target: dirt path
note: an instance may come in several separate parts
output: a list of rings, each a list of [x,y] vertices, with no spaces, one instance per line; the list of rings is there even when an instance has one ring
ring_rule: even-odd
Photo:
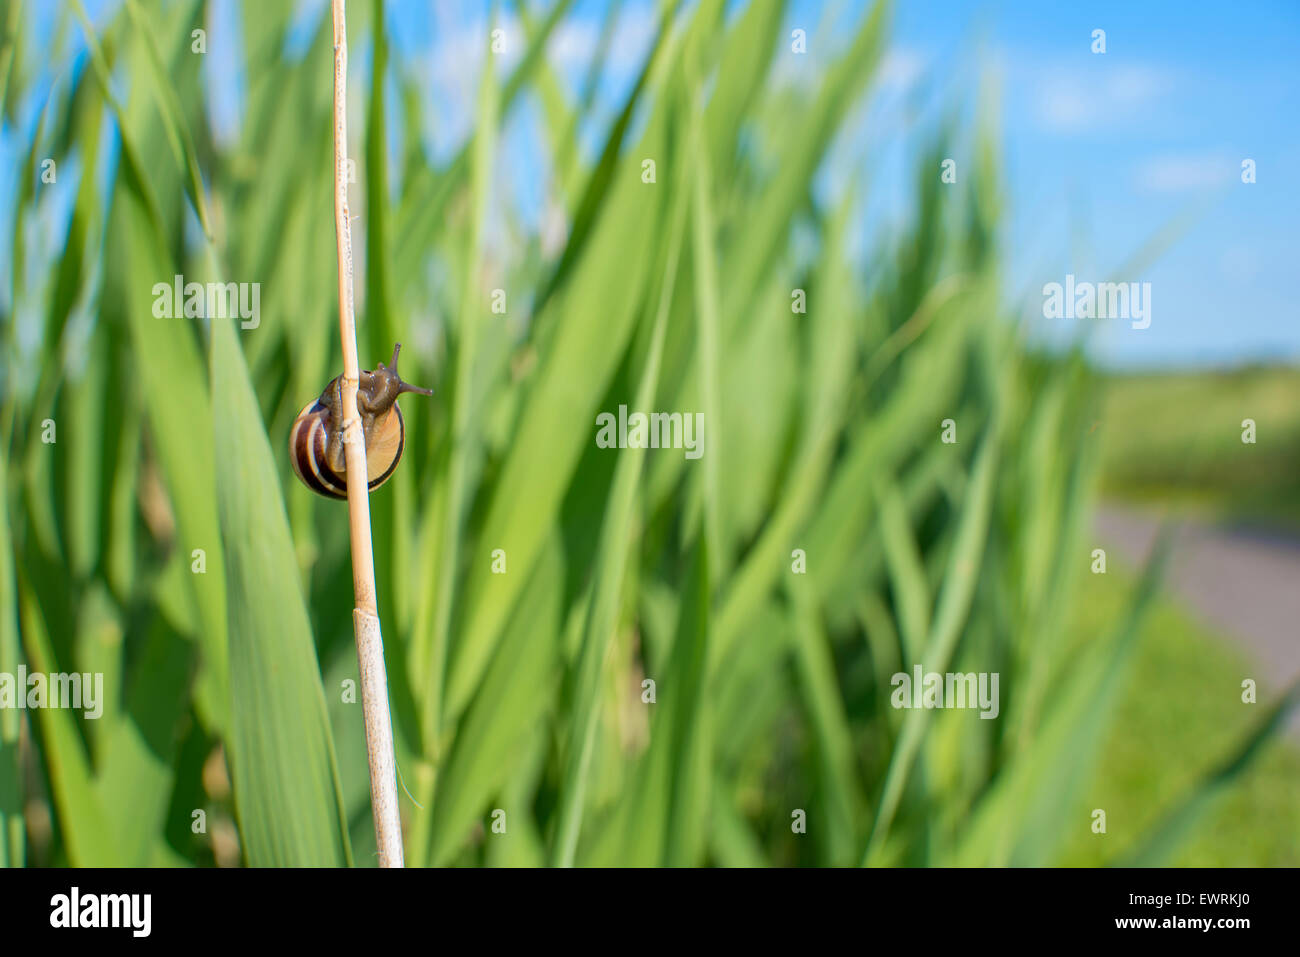
[[[1181,518],[1165,586],[1204,621],[1243,644],[1251,658],[1264,669],[1258,679],[1262,697],[1274,695],[1300,674],[1300,537]],[[1126,564],[1137,566],[1146,560],[1161,524],[1159,513],[1125,506],[1107,504],[1098,509],[1093,523],[1103,546],[1113,550]],[[1292,734],[1300,734],[1300,713],[1294,714],[1290,723]]]

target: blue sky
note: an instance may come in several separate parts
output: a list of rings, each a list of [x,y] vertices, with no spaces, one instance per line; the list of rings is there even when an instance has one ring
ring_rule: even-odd
[[[1152,288],[1152,326],[1136,331],[1123,321],[1092,320],[1093,353],[1106,364],[1127,367],[1230,365],[1250,361],[1300,361],[1300,311],[1292,291],[1300,249],[1295,172],[1300,165],[1300,66],[1300,3],[1129,2],[1076,4],[1006,0],[991,2],[904,0],[896,5],[891,43],[874,98],[852,119],[822,180],[829,189],[849,178],[869,181],[872,198],[863,208],[863,240],[906,218],[911,162],[940,118],[984,81],[997,80],[1008,219],[1003,236],[1008,283],[1034,336],[1063,341],[1075,331],[1065,321],[1042,318],[1042,285],[1064,279],[1146,281]],[[429,89],[427,147],[440,158],[455,150],[470,128],[489,4],[392,0],[388,26],[398,58]],[[810,47],[807,57],[777,56],[778,82],[813,81],[863,13],[863,2],[792,2],[785,29],[806,28]],[[499,169],[513,211],[534,222],[544,214],[547,172],[536,105],[526,103],[510,117],[502,142],[504,155],[536,158]],[[654,2],[629,0],[622,8],[609,69],[598,86],[598,122],[617,108],[637,69],[655,23]],[[229,65],[237,61],[234,0],[212,0],[209,75],[227,77],[214,100],[212,121],[219,132],[237,130],[241,82]],[[548,50],[560,76],[576,88],[608,10],[608,0],[579,0]],[[1115,272],[1165,226],[1187,222],[1171,247],[1130,275]],[[0,134],[0,192],[11,196],[17,153],[13,130]],[[325,0],[286,0],[298,8],[300,44],[326,5]],[[117,6],[114,0],[87,3],[98,23]],[[1257,183],[1241,183],[1241,161],[1256,161]],[[1105,29],[1107,53],[1090,52],[1094,29]],[[353,70],[366,70],[368,46],[353,49]],[[519,35],[519,24],[507,14],[500,20],[509,38]],[[509,44],[502,68],[508,68],[522,44]],[[909,109],[922,89],[919,116]]]
[[[1098,353],[1118,365],[1217,364],[1243,360],[1300,357],[1300,311],[1293,293],[1298,248],[1296,171],[1300,166],[1300,140],[1294,121],[1300,114],[1300,7],[1293,3],[1214,4],[1205,2],[1074,4],[1012,2],[970,7],[956,17],[931,16],[939,4],[902,3],[896,33],[897,43],[940,65],[972,34],[984,36],[1003,79],[1006,177],[1013,218],[1007,244],[1016,277],[1060,281],[1067,270],[1082,278],[1102,279],[1166,224],[1185,216],[1193,225],[1142,274],[1113,277],[1152,282],[1152,327],[1138,331],[1119,321],[1102,327]],[[1107,54],[1090,52],[1091,32],[1106,30]],[[1257,183],[1241,183],[1241,161],[1256,161]]]

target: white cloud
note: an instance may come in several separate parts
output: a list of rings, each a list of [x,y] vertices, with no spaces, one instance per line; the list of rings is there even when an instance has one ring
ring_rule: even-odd
[[[1142,163],[1137,171],[1136,178],[1137,185],[1146,190],[1156,192],[1182,192],[1208,189],[1228,185],[1239,172],[1239,166],[1233,158],[1221,153],[1199,153],[1155,157]]]
[[[1045,67],[1038,70],[1037,116],[1042,125],[1051,132],[1069,134],[1080,133],[1101,125],[1131,119],[1160,99],[1174,85],[1172,76],[1163,70],[1139,65],[1125,65],[1083,72],[1064,72],[1058,67]]]

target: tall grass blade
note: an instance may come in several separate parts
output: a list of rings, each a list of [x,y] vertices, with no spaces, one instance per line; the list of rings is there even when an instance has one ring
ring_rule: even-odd
[[[245,856],[253,866],[335,866],[351,862],[346,822],[325,701],[274,461],[244,364],[230,323],[216,322],[213,329],[211,372],[213,397],[220,400],[225,411],[215,422],[215,457],[223,463],[223,481],[216,486],[222,533],[227,555],[231,690],[231,768]]]
[[[0,867],[21,867],[25,858],[25,828],[22,810],[23,787],[19,759],[20,712],[13,708],[0,709]],[[17,674],[21,662],[18,629],[18,600],[13,559],[14,553],[8,517],[9,509],[9,488],[7,458],[8,435],[0,434],[0,674]]]
[[[586,613],[582,642],[573,674],[573,721],[566,752],[557,827],[551,851],[551,862],[560,866],[573,866],[577,847],[596,727],[601,669],[618,623],[619,600],[623,589],[625,565],[630,547],[633,511],[645,457],[645,448],[620,449],[612,486],[601,527],[595,566],[596,572]],[[656,392],[684,225],[685,195],[679,191],[665,272],[650,347],[637,389],[635,408],[647,408]]]

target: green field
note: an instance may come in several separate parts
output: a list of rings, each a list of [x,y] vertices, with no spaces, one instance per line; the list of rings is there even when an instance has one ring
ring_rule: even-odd
[[[1104,493],[1115,498],[1185,505],[1227,517],[1266,522],[1300,523],[1300,369],[1281,367],[1248,367],[1229,371],[1109,376],[1106,382],[1099,429],[1103,454]],[[1242,422],[1252,418],[1256,426],[1255,444],[1244,443]]]

